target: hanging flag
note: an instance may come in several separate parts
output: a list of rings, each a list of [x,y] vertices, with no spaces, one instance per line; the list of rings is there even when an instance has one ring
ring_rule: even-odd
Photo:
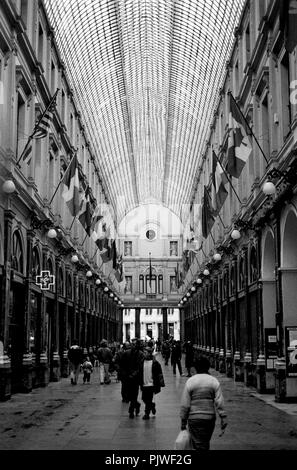
[[[212,169],[212,179],[214,195],[213,194],[212,203],[213,207],[218,214],[225,201],[228,195],[228,192],[225,186],[227,184],[228,180],[222,167],[214,151],[213,150],[212,156],[213,154]]]
[[[85,193],[85,199],[83,200],[80,212],[78,219],[89,236],[91,235],[92,219],[94,211],[94,208],[91,202],[90,188],[88,186]]]
[[[98,226],[99,222],[103,219],[103,215],[101,215],[101,211],[99,206],[97,206],[93,214],[90,228],[91,238],[96,242],[98,238],[97,229],[98,231]]]
[[[72,159],[65,173],[63,178],[63,182],[65,186],[62,196],[64,199],[72,216],[74,217],[79,214],[80,210],[79,182],[79,173],[77,155],[75,154]]]
[[[280,5],[280,30],[284,33],[285,37],[285,47],[288,53],[292,53],[297,45],[297,0],[281,0]]]
[[[119,284],[120,283],[123,281],[123,260],[122,255],[120,255],[117,260],[117,267],[115,273],[115,277]]]
[[[228,139],[227,162],[226,171],[232,176],[238,179],[252,151],[252,143],[250,138],[251,132],[242,114],[230,92],[229,94],[229,103],[230,107],[229,116],[229,132]]]
[[[101,258],[103,263],[109,263],[107,262],[111,261],[112,257],[111,240],[110,240],[106,238],[101,240],[98,239],[96,243],[99,249],[99,254]]]
[[[214,212],[213,208],[212,208],[209,195],[206,186],[204,186],[204,198],[202,208],[202,234],[205,239],[207,238],[215,221]]]
[[[151,256],[149,259],[149,285],[151,288],[152,275],[152,271]]]
[[[53,113],[55,109],[56,105],[56,100],[59,89],[57,89],[48,106],[35,125],[34,129],[28,140],[28,141],[17,163],[22,159],[24,161],[29,165],[32,159],[32,151],[33,147],[32,142],[33,139],[40,139],[45,137],[48,135],[50,128],[50,124],[53,119]]]
[[[117,256],[116,241],[114,240],[112,240],[111,247],[111,255],[112,263],[112,267],[115,271],[117,268]]]

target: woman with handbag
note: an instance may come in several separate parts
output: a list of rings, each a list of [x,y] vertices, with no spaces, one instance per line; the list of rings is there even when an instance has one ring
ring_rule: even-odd
[[[183,390],[180,415],[181,419],[181,430],[185,430],[187,425],[191,439],[191,443],[193,450],[209,450],[210,442],[215,427],[216,415],[217,411],[221,419],[221,429],[224,430],[227,425],[226,418],[226,413],[224,409],[224,401],[220,384],[217,379],[209,374],[210,363],[206,357],[201,356],[195,361],[194,366],[197,373],[188,379]]]

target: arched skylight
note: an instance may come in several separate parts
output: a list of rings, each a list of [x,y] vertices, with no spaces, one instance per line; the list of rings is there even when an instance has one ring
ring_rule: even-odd
[[[55,29],[57,42],[73,87],[76,100],[80,109],[111,196],[119,208],[119,217],[132,208],[153,198],[170,207],[174,204],[178,207],[189,201],[200,157],[205,147],[205,142],[225,71],[225,67],[233,42],[233,31],[237,25],[245,0],[44,0],[51,23]]]

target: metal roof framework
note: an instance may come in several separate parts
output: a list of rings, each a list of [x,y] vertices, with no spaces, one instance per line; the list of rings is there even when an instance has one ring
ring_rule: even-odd
[[[74,95],[83,117],[100,169],[107,184],[109,193],[118,209],[119,220],[131,209],[152,199],[170,207],[177,207],[180,213],[183,204],[189,204],[195,177],[206,140],[225,72],[225,64],[230,54],[233,43],[232,35],[240,17],[245,1],[238,0],[44,0],[50,21],[56,32],[56,40],[74,91]]]

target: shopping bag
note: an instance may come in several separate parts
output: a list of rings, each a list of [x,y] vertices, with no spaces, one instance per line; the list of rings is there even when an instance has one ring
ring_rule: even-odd
[[[181,430],[178,435],[175,442],[175,446],[174,449],[177,450],[190,450],[192,449],[191,442],[191,437],[189,432],[187,431],[189,430]]]

